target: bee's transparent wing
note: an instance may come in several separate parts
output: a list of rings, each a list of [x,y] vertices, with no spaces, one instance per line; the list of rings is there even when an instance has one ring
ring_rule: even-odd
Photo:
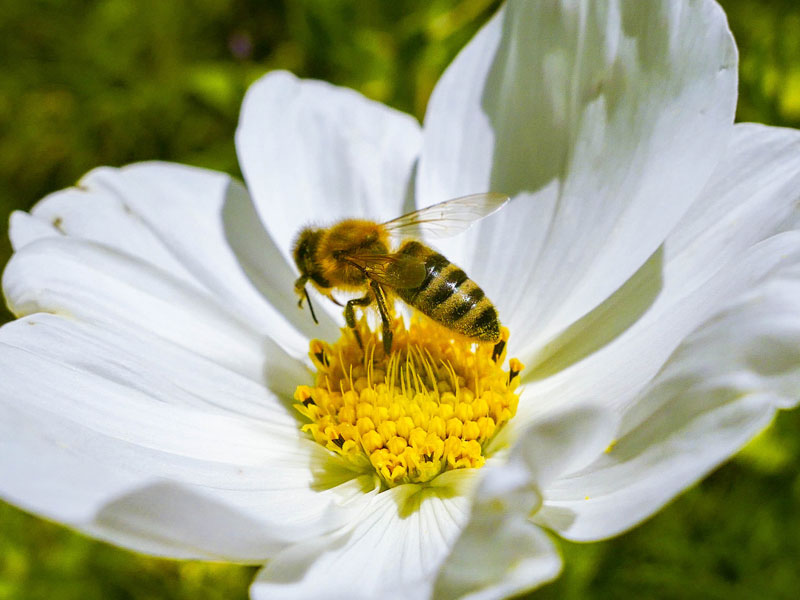
[[[392,234],[403,237],[445,238],[464,232],[474,223],[500,209],[510,198],[505,194],[490,192],[461,197],[442,202],[407,214],[384,223],[384,227]]]
[[[361,270],[369,279],[392,289],[406,289],[418,287],[424,280],[427,275],[427,270],[424,262],[415,257],[398,254],[353,254],[346,255],[346,260]]]

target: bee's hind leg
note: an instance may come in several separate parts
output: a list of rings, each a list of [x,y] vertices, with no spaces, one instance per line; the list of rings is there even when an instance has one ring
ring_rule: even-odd
[[[386,296],[384,291],[377,282],[372,282],[371,287],[375,296],[382,322],[383,332],[383,343],[385,354],[389,355],[391,351],[393,336],[389,317],[389,313],[386,301]]]
[[[357,306],[363,307],[368,306],[372,303],[372,294],[368,294],[362,298],[352,299],[346,302],[344,313],[345,319],[348,326],[353,332],[359,346],[363,351],[363,343],[359,332],[356,326],[354,307]]]

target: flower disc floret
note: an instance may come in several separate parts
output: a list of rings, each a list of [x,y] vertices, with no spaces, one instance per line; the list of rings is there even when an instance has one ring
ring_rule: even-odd
[[[393,321],[394,340],[391,353],[386,356],[379,338],[363,318],[356,326],[364,345],[361,349],[352,330],[345,328],[340,339],[332,346],[319,340],[312,340],[309,354],[317,370],[315,386],[299,385],[295,392],[296,408],[309,422],[302,426],[317,442],[361,468],[374,470],[387,487],[408,483],[424,483],[447,470],[482,467],[488,443],[516,412],[519,398],[515,392],[522,363],[512,358],[507,372],[502,369],[508,332],[505,328],[498,346],[474,343],[427,319],[413,318],[407,329],[401,318]]]

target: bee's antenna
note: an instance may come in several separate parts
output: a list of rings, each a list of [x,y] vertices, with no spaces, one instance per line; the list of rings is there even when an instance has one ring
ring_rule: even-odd
[[[303,287],[303,291],[309,307],[311,314],[313,320],[315,324],[319,323],[317,319],[306,287]]]

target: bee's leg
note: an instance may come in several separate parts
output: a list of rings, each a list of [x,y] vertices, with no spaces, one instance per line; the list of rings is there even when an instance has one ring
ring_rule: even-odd
[[[302,304],[304,299],[307,301],[311,314],[313,320],[315,324],[319,323],[316,317],[310,297],[305,286],[308,280],[307,276],[303,275],[296,280],[294,285],[295,291],[300,297],[298,303],[298,308],[302,309]]]
[[[325,294],[325,296],[338,306],[342,307],[345,305],[343,305],[335,298],[333,296],[331,292],[329,292]]]
[[[354,306],[367,306],[372,303],[372,294],[368,294],[362,298],[351,299],[346,303],[344,313],[347,325],[350,327],[354,334],[359,347],[363,350],[363,344],[358,330],[356,327],[356,323],[354,311]]]
[[[309,281],[307,276],[301,276],[294,282],[294,288],[295,292],[300,298],[298,302],[298,307],[302,309],[302,304],[304,297],[305,284]]]
[[[391,351],[393,335],[391,328],[388,309],[386,301],[386,296],[384,291],[377,282],[372,281],[371,286],[374,293],[382,321],[383,331],[383,343],[385,354],[389,355]]]

